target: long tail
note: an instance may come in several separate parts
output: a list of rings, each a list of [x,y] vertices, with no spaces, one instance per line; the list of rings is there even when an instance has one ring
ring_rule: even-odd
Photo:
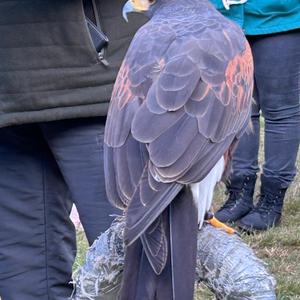
[[[123,281],[120,296],[120,300],[133,300],[150,299],[163,300],[167,299],[174,300],[192,300],[194,292],[197,240],[198,227],[197,222],[197,210],[191,192],[188,188],[184,188],[164,211],[158,220],[153,225],[154,230],[152,234],[161,226],[166,238],[167,252],[162,251],[161,254],[166,255],[166,264],[160,274],[156,274],[151,264],[144,246],[142,239],[138,239],[126,248],[125,267],[123,277]]]

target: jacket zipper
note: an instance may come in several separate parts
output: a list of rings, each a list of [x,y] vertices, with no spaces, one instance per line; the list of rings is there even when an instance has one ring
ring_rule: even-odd
[[[98,27],[101,32],[103,32],[100,20],[97,9],[97,4],[96,6],[95,0],[91,0],[94,13],[97,27]],[[106,67],[110,66],[109,65],[109,62],[107,61],[105,57],[106,55],[106,49],[105,47],[101,49],[101,50],[98,54],[98,60]]]
[[[107,67],[109,66],[109,62],[105,59],[105,54],[106,52],[104,48],[98,53],[98,58],[101,63],[105,66]]]

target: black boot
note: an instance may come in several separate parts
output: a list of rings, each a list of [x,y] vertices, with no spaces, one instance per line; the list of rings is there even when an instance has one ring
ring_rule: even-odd
[[[279,224],[280,222],[284,198],[287,188],[282,188],[280,183],[277,179],[265,177],[263,174],[261,177],[261,194],[258,202],[251,212],[244,217],[238,222],[238,226],[243,230],[248,232],[261,231],[266,230]]]
[[[230,183],[227,187],[227,194],[229,194],[227,200],[223,206],[215,213],[215,217],[222,222],[234,222],[238,220],[250,212],[253,207],[253,197],[256,179],[256,174],[251,176],[239,177],[234,177],[234,176],[230,179]]]

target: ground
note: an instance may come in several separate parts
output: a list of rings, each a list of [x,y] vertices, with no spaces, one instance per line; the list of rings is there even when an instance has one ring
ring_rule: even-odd
[[[264,233],[251,236],[243,235],[245,241],[255,250],[256,254],[266,262],[269,270],[275,277],[277,281],[277,292],[278,300],[300,300],[300,211],[300,175],[298,171],[298,175],[287,193],[282,221],[280,226]],[[84,235],[80,229],[78,232],[78,254],[75,266],[82,264],[87,246]],[[195,300],[209,300],[214,299],[213,295],[204,286],[199,285],[196,292]],[[215,197],[215,209],[221,205],[225,198],[223,186],[218,186]],[[300,154],[297,160],[298,169],[300,169]],[[263,152],[261,148],[261,157]]]

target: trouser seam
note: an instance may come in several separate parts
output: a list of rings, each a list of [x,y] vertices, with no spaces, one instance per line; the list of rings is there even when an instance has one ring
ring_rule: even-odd
[[[45,269],[46,281],[46,285],[47,299],[49,300],[49,287],[48,264],[48,249],[47,230],[47,222],[46,205],[47,207],[46,200],[46,179],[45,163],[45,159],[43,156],[42,165],[42,179],[43,191],[43,195],[44,215],[44,233],[45,241],[44,239],[45,247]]]

